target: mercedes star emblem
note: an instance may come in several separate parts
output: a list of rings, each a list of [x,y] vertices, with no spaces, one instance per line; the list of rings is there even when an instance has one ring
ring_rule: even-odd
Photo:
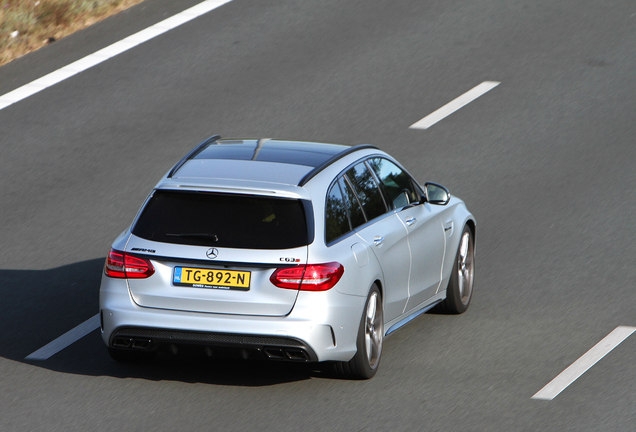
[[[206,253],[206,256],[210,259],[215,259],[218,255],[218,249],[214,248],[209,248]]]

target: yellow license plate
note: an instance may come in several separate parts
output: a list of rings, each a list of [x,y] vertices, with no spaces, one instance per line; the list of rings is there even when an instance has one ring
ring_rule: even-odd
[[[248,291],[250,286],[250,279],[251,273],[248,271],[237,271],[214,269],[210,269],[183,267],[175,267],[174,272],[173,281],[174,285],[205,288]]]

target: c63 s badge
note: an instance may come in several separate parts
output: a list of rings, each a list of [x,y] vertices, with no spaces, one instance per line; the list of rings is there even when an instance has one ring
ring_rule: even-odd
[[[296,258],[288,257],[281,257],[280,260],[282,262],[287,262],[291,263],[300,262],[300,259]]]

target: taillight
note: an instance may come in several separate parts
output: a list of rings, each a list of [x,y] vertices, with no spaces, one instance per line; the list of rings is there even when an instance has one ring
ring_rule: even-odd
[[[344,272],[344,268],[339,262],[332,262],[323,264],[312,264],[276,269],[269,279],[277,287],[289,289],[298,289],[308,291],[325,291],[331,289],[340,279]]]
[[[110,277],[117,278],[146,278],[151,276],[155,272],[153,265],[148,259],[135,256],[113,249],[111,249],[106,260],[105,267],[105,274]]]

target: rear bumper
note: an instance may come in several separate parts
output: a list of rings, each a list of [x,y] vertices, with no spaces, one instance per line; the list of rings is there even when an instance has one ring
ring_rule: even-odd
[[[366,298],[342,294],[333,289],[326,292],[300,292],[293,310],[289,315],[278,317],[253,316],[189,312],[141,307],[134,303],[125,280],[103,277],[100,292],[100,309],[102,321],[102,337],[107,346],[128,349],[155,349],[161,345],[180,344],[210,346],[214,352],[214,347],[230,347],[260,352],[264,358],[279,360],[306,361],[349,361],[356,352],[356,338]]]

